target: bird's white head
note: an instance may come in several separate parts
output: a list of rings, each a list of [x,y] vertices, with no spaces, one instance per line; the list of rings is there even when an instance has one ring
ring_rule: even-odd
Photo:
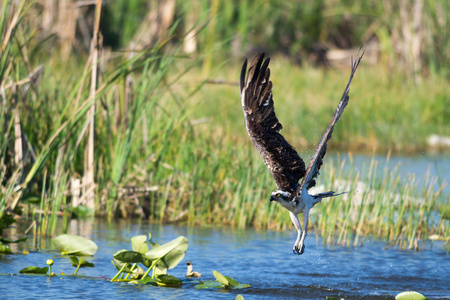
[[[284,191],[278,190],[271,193],[270,201],[275,201],[280,203],[285,202],[289,202],[291,199],[291,193]]]

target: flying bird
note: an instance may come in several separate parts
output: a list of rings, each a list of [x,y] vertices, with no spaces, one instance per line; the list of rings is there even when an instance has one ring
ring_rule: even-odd
[[[245,124],[250,139],[261,155],[266,165],[271,172],[278,189],[271,194],[270,201],[276,201],[289,211],[290,217],[298,233],[293,249],[294,254],[302,255],[305,247],[304,242],[307,232],[309,211],[324,198],[342,195],[331,191],[313,195],[308,193],[309,189],[314,186],[327,149],[327,142],[331,137],[335,125],[341,116],[349,100],[349,88],[353,77],[364,53],[364,51],[355,62],[351,61],[351,74],[346,87],[329,125],[320,141],[307,169],[303,160],[296,151],[279,132],[283,128],[275,113],[269,65],[270,58],[264,59],[264,53],[260,53],[253,59],[247,74],[247,59],[243,65],[240,76],[240,83],[241,103],[245,118]],[[303,213],[303,231],[298,217],[299,213]]]

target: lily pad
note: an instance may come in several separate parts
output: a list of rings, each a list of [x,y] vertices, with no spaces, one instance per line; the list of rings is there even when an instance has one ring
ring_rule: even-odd
[[[161,275],[156,276],[156,281],[158,285],[165,286],[169,286],[173,287],[182,285],[182,281],[178,278],[174,276],[170,275],[163,274]]]
[[[87,255],[91,256],[95,254],[98,248],[96,244],[92,241],[83,237],[74,235],[64,234],[52,239],[52,241],[55,247],[60,251],[62,255],[69,255],[67,254],[76,255]]]
[[[140,252],[138,253],[144,254],[148,252],[149,248],[147,242],[147,238],[145,235],[143,235],[132,237],[131,240],[133,251]],[[143,256],[143,260],[141,263],[145,265],[146,267],[150,267],[152,265],[152,261],[149,260]]]
[[[144,284],[148,284],[155,285],[156,287],[157,283],[156,280],[155,280],[152,278],[148,276],[147,276],[141,280],[140,279],[140,283]]]
[[[89,262],[83,257],[77,258],[79,257],[73,256],[69,258],[73,267],[77,267],[79,266],[83,268],[86,267],[95,267],[95,265],[93,263]]]
[[[139,235],[141,236],[136,236],[132,238],[131,239],[132,247],[133,251],[140,252],[138,253],[144,254],[149,251],[149,248],[147,242],[147,237],[144,235]]]
[[[144,257],[141,253],[134,251],[123,251],[114,255],[114,259],[118,260],[125,263],[142,263],[144,258]]]
[[[29,266],[31,267],[27,267],[19,271],[19,273],[26,274],[47,274],[48,270],[48,267],[44,267],[42,268],[35,266]]]
[[[0,243],[7,244],[12,243],[16,243],[23,242],[27,240],[27,237],[24,237],[26,238],[22,238],[17,240],[12,240],[4,238],[0,238]]]
[[[175,267],[184,257],[188,247],[188,242],[187,238],[181,236],[167,243],[153,248],[145,254],[145,258],[152,261],[159,259],[161,259],[157,265],[158,272],[159,274],[164,273],[167,269],[171,269]]]
[[[240,289],[249,288],[251,287],[250,284],[244,284],[240,283],[236,286],[233,286],[233,289]]]
[[[428,300],[428,298],[417,292],[413,291],[407,291],[399,294],[394,298],[397,300]]]
[[[221,283],[226,287],[236,287],[240,284],[237,281],[232,278],[229,277],[222,274],[215,270],[213,272],[214,277]]]
[[[221,288],[223,286],[220,282],[216,281],[205,281],[198,284],[194,287],[197,289],[217,288]]]
[[[202,282],[195,287],[198,289],[215,288],[234,289],[239,289],[248,288],[252,287],[248,284],[242,284],[238,282],[232,278],[224,275],[215,270],[213,272],[214,277],[218,280],[214,281],[208,281]]]

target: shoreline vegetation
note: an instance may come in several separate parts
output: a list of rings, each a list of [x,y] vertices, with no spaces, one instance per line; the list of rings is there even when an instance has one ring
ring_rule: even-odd
[[[230,39],[223,23],[228,19],[226,3],[212,1],[212,7],[203,8],[202,17],[195,21],[189,20],[191,7],[179,5],[169,21],[154,21],[159,31],[146,42],[123,39],[113,46],[110,32],[103,32],[105,19],[118,17],[111,9],[119,3],[129,10],[128,2],[118,1],[112,6],[97,4],[75,9],[78,18],[69,17],[62,23],[76,25],[70,37],[59,31],[49,34],[45,26],[34,27],[48,12],[45,3],[7,0],[0,9],[0,126],[2,130],[0,137],[0,234],[18,215],[33,220],[36,234],[52,236],[55,232],[57,220],[92,215],[110,218],[147,218],[155,222],[182,222],[190,225],[215,224],[278,230],[290,228],[289,218],[278,206],[270,205],[264,200],[274,188],[272,177],[246,135],[239,99],[237,80],[243,58],[253,51],[251,45],[244,45],[245,34],[254,39],[252,31],[247,28],[236,47]],[[379,51],[377,61],[365,60],[352,83],[349,106],[336,127],[330,149],[345,152],[393,153],[407,155],[432,151],[449,151],[426,146],[430,135],[450,137],[450,112],[448,86],[448,70],[440,66],[447,54],[425,52],[408,63],[399,53],[389,54],[389,46],[379,43],[387,52]],[[323,236],[327,243],[358,245],[369,235],[385,239],[402,249],[420,249],[422,242],[431,238],[441,240],[450,248],[450,204],[443,190],[448,184],[445,178],[432,178],[425,173],[422,186],[417,186],[414,178],[400,179],[397,169],[377,168],[374,160],[363,182],[360,173],[343,171],[343,165],[352,161],[342,161],[337,164],[324,165],[318,184],[328,190],[348,190],[348,194],[317,206],[311,213],[312,227]],[[270,57],[276,112],[284,127],[282,133],[308,161],[329,121],[349,75],[349,68],[319,62],[306,37],[301,44],[291,45],[292,54],[267,46]],[[332,38],[350,38],[343,33],[353,32],[355,41],[346,48],[365,43],[369,47],[369,38],[356,31],[341,29],[345,32],[327,32]],[[197,50],[186,54],[186,45],[195,32]],[[433,12],[423,18],[439,25],[440,16]],[[380,31],[373,36],[387,44],[387,31]],[[252,4],[241,4],[236,8],[243,14]],[[127,23],[123,30],[141,32],[138,28]],[[341,23],[354,27],[357,21],[339,19]],[[137,8],[145,1],[131,1]],[[242,48],[238,55],[233,54],[237,46]],[[304,15],[313,8],[305,5]],[[164,6],[150,9],[159,9],[164,16]]]

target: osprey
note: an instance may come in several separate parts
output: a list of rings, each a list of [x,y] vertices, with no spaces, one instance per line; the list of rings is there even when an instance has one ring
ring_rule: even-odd
[[[351,63],[351,72],[349,80],[329,125],[324,134],[306,170],[305,163],[295,150],[279,132],[283,127],[276,117],[272,92],[272,84],[270,80],[269,57],[264,61],[264,53],[259,53],[253,60],[247,74],[247,59],[243,65],[240,77],[240,83],[241,103],[245,118],[246,128],[250,139],[262,156],[276,183],[278,190],[271,194],[270,201],[278,202],[289,211],[290,217],[298,233],[293,249],[294,254],[302,255],[304,251],[304,240],[307,234],[309,210],[324,198],[342,195],[331,191],[314,195],[309,194],[308,190],[314,186],[327,149],[327,142],[331,138],[335,123],[339,120],[349,100],[349,86],[364,53],[362,53],[356,61]],[[303,213],[303,230],[298,218],[298,213]],[[303,179],[299,185],[300,178]]]

